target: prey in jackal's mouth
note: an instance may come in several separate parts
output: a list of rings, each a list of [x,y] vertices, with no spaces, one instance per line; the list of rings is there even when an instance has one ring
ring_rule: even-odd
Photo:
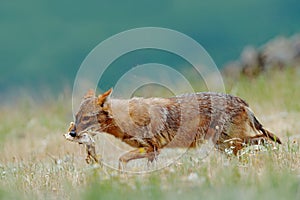
[[[85,144],[86,146],[87,154],[86,161],[88,164],[91,163],[97,163],[101,164],[100,160],[100,156],[96,155],[96,153],[95,142],[93,138],[93,134],[86,131],[87,132],[81,132],[77,137],[76,133],[75,124],[74,122],[71,122],[70,125],[68,132],[69,133],[64,134],[65,138],[70,141],[74,142],[78,142],[80,144]]]
[[[274,142],[281,144],[281,140],[271,132],[264,128],[254,115],[246,102],[240,98],[226,94],[210,92],[206,92],[182,95],[169,98],[145,98],[115,99],[111,98],[112,89],[96,97],[94,91],[90,90],[85,96],[82,101],[78,112],[75,117],[75,123],[71,122],[68,132],[64,135],[67,140],[86,145],[88,155],[86,160],[89,164],[91,161],[100,162],[95,150],[95,142],[93,138],[96,134],[106,133],[112,135],[136,149],[127,152],[119,158],[119,163],[125,164],[131,160],[145,158],[152,162],[159,154],[161,149],[166,148],[193,148],[199,146],[208,140],[212,141],[216,149],[225,152],[229,150],[235,155],[246,146]]]

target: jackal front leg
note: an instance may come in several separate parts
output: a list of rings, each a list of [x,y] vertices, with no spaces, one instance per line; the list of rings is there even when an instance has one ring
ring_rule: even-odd
[[[143,147],[127,152],[120,157],[119,160],[119,170],[123,170],[123,168],[128,162],[132,160],[144,158],[148,158],[148,161],[151,162],[157,157],[159,153],[160,152],[156,150],[156,152],[153,148],[147,147]]]

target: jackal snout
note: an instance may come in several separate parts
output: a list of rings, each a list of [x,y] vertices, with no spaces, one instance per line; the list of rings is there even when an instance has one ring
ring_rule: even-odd
[[[82,142],[79,141],[85,136],[83,135],[79,136],[79,134],[77,134],[76,127],[74,122],[70,122],[70,125],[66,134],[64,134],[64,137],[68,140],[70,141],[82,143]]]
[[[87,145],[95,143],[91,136],[88,132],[83,132],[77,133],[75,123],[73,122],[71,122],[68,131],[64,136],[67,140],[74,142],[78,142],[80,144],[87,144]]]

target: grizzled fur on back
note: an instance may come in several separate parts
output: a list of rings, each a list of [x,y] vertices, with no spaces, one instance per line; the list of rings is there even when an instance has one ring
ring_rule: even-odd
[[[183,95],[169,98],[148,98],[114,99],[109,97],[112,91],[111,89],[105,93],[96,97],[94,93],[90,92],[84,97],[79,110],[76,115],[76,119],[69,129],[69,133],[64,136],[71,141],[87,144],[91,144],[92,139],[86,139],[90,142],[82,141],[81,134],[88,133],[91,137],[96,134],[103,132],[110,134],[121,140],[131,146],[137,148],[143,148],[143,151],[130,151],[119,159],[125,163],[131,160],[141,158],[148,158],[151,162],[161,149],[168,147],[172,148],[179,147],[196,147],[201,144],[206,140],[212,140],[218,150],[224,151],[228,148],[233,149],[234,155],[247,144],[257,144],[263,140],[272,140],[281,143],[278,137],[263,128],[256,118],[246,102],[240,98],[226,94],[207,92]]]

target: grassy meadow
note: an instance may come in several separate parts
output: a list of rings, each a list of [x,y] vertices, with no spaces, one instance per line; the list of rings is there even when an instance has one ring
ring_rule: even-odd
[[[228,80],[226,84],[227,92],[241,97],[246,100],[264,126],[278,135],[283,140],[283,145],[264,149],[258,152],[250,149],[239,158],[233,157],[227,157],[218,152],[212,152],[203,159],[199,159],[194,152],[188,152],[171,166],[155,172],[137,175],[120,173],[110,168],[85,164],[86,155],[84,146],[65,141],[63,135],[72,119],[71,104],[71,92],[67,91],[55,98],[44,95],[43,100],[36,100],[32,97],[21,95],[0,105],[0,199],[140,199],[272,199],[300,199],[300,151],[299,147],[300,137],[300,105],[299,101],[300,97],[300,71],[292,68],[286,70],[266,73],[254,79],[243,77],[236,81]],[[118,157],[111,156],[117,161]]]

